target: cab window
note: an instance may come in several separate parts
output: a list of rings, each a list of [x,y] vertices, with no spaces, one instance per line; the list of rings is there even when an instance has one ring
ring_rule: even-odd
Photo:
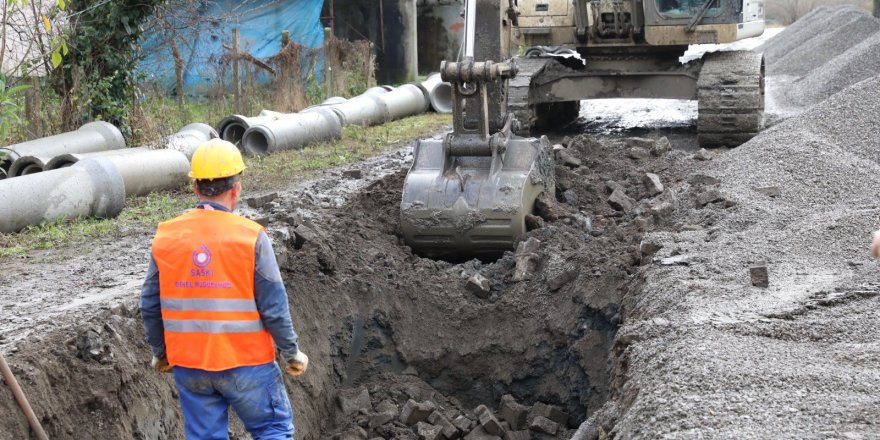
[[[697,14],[700,9],[704,4],[704,0],[656,0],[658,10],[661,15],[676,18],[692,17]],[[707,10],[704,16],[708,17],[712,16],[716,16],[720,14],[724,0],[708,0],[714,2]]]

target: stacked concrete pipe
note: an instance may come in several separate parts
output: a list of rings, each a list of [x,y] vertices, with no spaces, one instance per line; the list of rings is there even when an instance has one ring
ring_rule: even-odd
[[[270,154],[276,151],[300,148],[307,144],[341,137],[342,123],[339,116],[328,107],[317,106],[296,114],[285,115],[251,127],[246,131],[241,143],[246,153],[253,155],[263,155]]]
[[[432,109],[438,113],[452,113],[453,93],[451,84],[442,80],[440,73],[433,73],[427,77],[427,79],[420,84],[427,92]]]
[[[264,116],[248,117],[241,115],[232,115],[223,119],[220,123],[217,130],[221,139],[225,140],[237,145],[241,148],[243,138],[247,130],[256,125],[267,123],[278,117],[274,115],[270,116]]]
[[[45,164],[48,160],[57,155],[71,153],[84,153],[125,148],[125,141],[120,131],[110,123],[98,121],[85,124],[77,130],[8,146],[0,149],[0,157],[5,156],[4,160],[0,161],[0,167],[5,172],[0,172],[0,179],[5,176],[14,177],[10,172],[14,162],[23,158],[28,158],[26,162],[16,168],[16,171],[22,172],[26,170],[30,173],[34,172],[35,168]]]
[[[125,198],[125,184],[123,178],[116,165],[104,158],[92,158],[78,163],[70,167],[0,181],[0,232],[9,233],[19,231],[27,226],[58,219],[67,219],[85,216],[108,218],[115,217],[123,210]]]
[[[183,127],[176,133],[171,135],[164,139],[162,143],[166,149],[178,151],[182,153],[189,159],[191,159],[196,149],[203,143],[219,137],[218,133],[214,128],[207,124],[201,123],[193,123]]]
[[[178,188],[189,180],[188,175],[190,168],[189,158],[182,152],[168,149],[152,149],[145,147],[140,147],[92,153],[63,155],[55,158],[47,164],[47,170],[56,170],[72,166],[81,161],[92,159],[105,159],[116,166],[125,183],[125,190],[126,196],[136,196],[145,195],[155,191]]]

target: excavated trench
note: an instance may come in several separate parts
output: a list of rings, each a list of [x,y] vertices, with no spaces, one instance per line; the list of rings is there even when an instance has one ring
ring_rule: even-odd
[[[505,394],[530,409],[529,422],[550,404],[558,426],[553,435],[532,430],[533,438],[569,438],[581,422],[610,398],[614,359],[611,355],[623,296],[641,288],[636,272],[641,260],[639,245],[642,234],[660,224],[638,200],[651,197],[642,182],[645,170],[662,173],[667,144],[644,140],[637,159],[626,156],[628,145],[621,141],[603,143],[589,137],[577,137],[557,160],[557,197],[539,200],[536,227],[516,242],[527,241],[531,253],[510,252],[490,264],[475,260],[457,264],[418,257],[401,242],[398,225],[403,169],[377,181],[351,199],[343,209],[317,210],[291,199],[281,210],[284,224],[270,229],[281,246],[279,260],[292,299],[291,305],[304,350],[313,357],[312,371],[305,381],[308,403],[299,400],[297,424],[304,438],[419,438],[413,420],[405,420],[407,401],[436,406],[449,422],[462,415],[473,421],[471,426],[459,430],[463,435],[477,428],[479,415],[474,408],[483,404],[503,422],[501,399]],[[467,289],[468,278],[477,272],[489,280],[490,292]],[[533,268],[525,280],[514,282],[511,275],[521,259]],[[626,189],[622,207],[613,208],[606,200],[615,188]]]

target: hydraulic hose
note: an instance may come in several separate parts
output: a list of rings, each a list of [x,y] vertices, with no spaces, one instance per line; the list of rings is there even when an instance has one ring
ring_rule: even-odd
[[[26,417],[31,428],[38,440],[48,440],[48,437],[38,420],[29,403],[2,354],[0,354],[0,372],[3,378],[12,391],[15,398],[22,411]]]

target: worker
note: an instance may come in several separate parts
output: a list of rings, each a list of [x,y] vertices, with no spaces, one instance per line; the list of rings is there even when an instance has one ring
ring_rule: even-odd
[[[277,347],[289,376],[299,377],[308,367],[308,357],[300,350],[290,315],[287,295],[269,238],[259,224],[232,213],[242,191],[241,174],[246,167],[238,150],[232,143],[216,139],[200,145],[193,155],[190,176],[199,201],[196,208],[159,225],[152,243],[151,259],[141,293],[141,311],[147,339],[152,348],[152,367],[159,372],[173,371],[184,419],[186,439],[228,439],[228,407],[232,407],[254,439],[292,439],[294,432],[292,410],[276,358]]]

